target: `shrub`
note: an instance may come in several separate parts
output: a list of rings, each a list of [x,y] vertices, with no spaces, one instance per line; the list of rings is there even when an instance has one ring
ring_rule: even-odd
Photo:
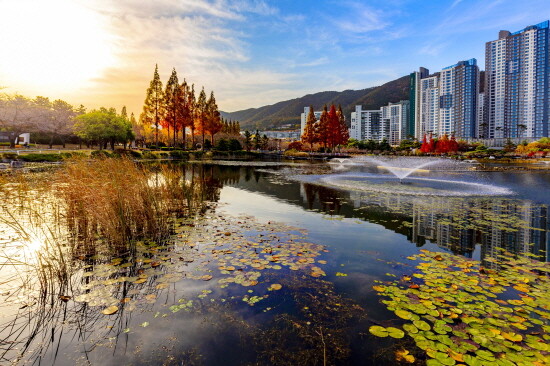
[[[95,150],[91,152],[90,156],[93,158],[107,158],[112,157],[112,154],[105,150]]]
[[[85,153],[79,152],[62,152],[60,154],[63,159],[67,159],[75,157],[83,158],[87,156]]]
[[[226,139],[223,138],[219,140],[216,146],[216,150],[221,151],[228,151],[229,149],[229,141]]]
[[[2,156],[3,159],[12,160],[16,160],[18,157],[19,156],[15,153],[3,153]]]
[[[59,154],[32,154],[20,155],[18,159],[27,162],[57,162],[63,160],[63,157]]]
[[[172,158],[177,159],[189,159],[189,153],[185,151],[181,150],[174,150],[169,153]]]
[[[303,144],[299,141],[294,141],[289,144],[287,149],[290,150],[302,151],[303,149]]]
[[[306,152],[304,152],[298,151],[294,149],[291,149],[284,152],[284,156],[301,157],[307,157],[310,155]]]
[[[230,139],[228,143],[228,150],[231,151],[238,151],[242,150],[242,146],[239,140],[237,139]]]
[[[145,159],[158,159],[158,156],[155,154],[149,151],[144,151],[142,154],[142,158]]]

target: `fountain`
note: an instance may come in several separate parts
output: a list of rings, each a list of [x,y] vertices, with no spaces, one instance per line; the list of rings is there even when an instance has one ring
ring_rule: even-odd
[[[365,191],[413,195],[462,196],[508,195],[514,193],[507,188],[474,181],[449,179],[449,175],[468,171],[472,164],[443,158],[407,157],[392,158],[368,157],[359,157],[338,161],[331,160],[331,164],[336,171],[348,170],[348,172],[328,175],[320,178],[321,182],[328,185],[348,190]]]

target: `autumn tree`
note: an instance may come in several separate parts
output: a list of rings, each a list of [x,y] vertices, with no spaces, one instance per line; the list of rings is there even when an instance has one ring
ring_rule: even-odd
[[[186,109],[185,91],[179,83],[176,70],[174,68],[165,88],[164,95],[164,120],[167,127],[173,131],[173,146],[175,146],[177,137],[179,130],[184,129],[184,119],[186,116],[186,111],[182,109]]]
[[[207,103],[206,94],[203,86],[194,108],[195,114],[195,128],[197,132],[202,135],[202,149],[204,149],[205,137],[207,130],[208,107]]]
[[[214,135],[222,130],[222,126],[220,114],[213,91],[212,91],[209,98],[207,102],[206,113],[206,118],[205,129],[211,137],[211,142],[214,146]]]
[[[191,119],[185,123],[188,123],[191,131],[191,137],[192,141],[191,145],[191,149],[195,149],[195,123],[197,112],[197,104],[195,95],[194,84],[192,84],[191,89],[187,96],[187,102],[190,109],[189,119]]]
[[[181,108],[178,110],[181,123],[183,148],[187,147],[186,146],[186,128],[188,127],[193,129],[194,122],[193,118],[194,98],[194,88],[193,91],[193,95],[191,95],[192,90],[190,88],[185,79],[180,86],[181,104],[182,102]]]
[[[50,141],[49,145],[52,149],[54,140],[57,137],[61,139],[61,143],[65,148],[65,137],[73,132],[74,120],[77,114],[73,106],[66,102],[58,99],[51,103],[51,112],[48,119],[42,122],[39,127],[40,131],[50,134]]]
[[[321,115],[319,121],[315,125],[315,140],[322,144],[323,148],[327,148],[329,140],[328,139],[329,124],[328,109],[326,104],[325,104]]]
[[[17,94],[13,95],[4,94],[0,96],[0,130],[7,134],[11,148],[14,148],[18,135],[35,130],[38,122],[44,115],[44,109],[39,107],[31,100],[21,95]]]
[[[341,107],[339,104],[337,112],[338,122],[338,130],[337,134],[336,143],[338,145],[346,145],[349,140],[349,130],[346,124],[345,117]]]
[[[150,85],[146,93],[146,97],[143,108],[144,118],[142,118],[146,121],[150,121],[154,124],[155,132],[155,145],[158,146],[159,138],[159,128],[161,121],[163,111],[164,101],[164,94],[162,88],[162,82],[158,73],[158,65],[156,65],[153,78],[150,83]]]
[[[302,142],[305,143],[310,144],[310,151],[314,150],[313,149],[313,145],[315,142],[316,137],[315,130],[315,126],[316,120],[313,108],[313,106],[309,106],[309,112],[307,117],[303,135],[301,137]]]

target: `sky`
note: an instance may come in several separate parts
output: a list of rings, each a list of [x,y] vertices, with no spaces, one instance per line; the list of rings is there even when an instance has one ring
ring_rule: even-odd
[[[129,111],[139,115],[156,63],[164,84],[174,67],[180,79],[214,92],[220,109],[228,112],[266,105],[316,92],[330,90],[361,89],[382,84],[408,74],[422,66],[433,72],[462,60],[476,58],[483,70],[485,42],[497,39],[499,30],[516,31],[550,18],[550,2],[546,0],[372,0],[355,1],[331,0],[0,0],[0,86],[3,92],[63,99],[75,105],[83,104],[90,109],[102,106],[120,108],[125,104]]]

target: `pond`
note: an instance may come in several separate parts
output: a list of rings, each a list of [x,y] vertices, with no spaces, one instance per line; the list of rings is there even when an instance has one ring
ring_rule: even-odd
[[[70,365],[389,365],[401,364],[540,365],[549,364],[550,297],[549,235],[550,175],[547,171],[472,172],[465,167],[415,172],[411,176],[431,182],[415,191],[422,182],[405,184],[405,191],[393,184],[372,182],[374,174],[389,176],[375,165],[295,162],[196,162],[170,166],[189,193],[181,194],[188,207],[169,219],[170,233],[153,239],[142,233],[130,243],[113,236],[116,245],[102,237],[104,224],[67,223],[68,209],[50,196],[63,189],[63,183],[27,188],[21,178],[4,182],[5,197],[0,224],[0,322],[0,363]],[[151,167],[150,182],[169,181],[171,173]],[[74,225],[94,233],[95,239],[75,234]],[[461,194],[431,194],[433,189]],[[37,179],[48,181],[51,173],[45,172]],[[54,260],[38,254],[53,251]]]

